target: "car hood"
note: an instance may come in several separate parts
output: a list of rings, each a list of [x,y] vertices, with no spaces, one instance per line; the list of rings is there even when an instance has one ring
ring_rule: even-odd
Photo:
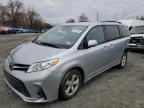
[[[67,49],[59,49],[51,47],[38,45],[34,43],[30,42],[29,43],[23,44],[14,49],[11,53],[10,56],[11,61],[15,63],[22,64],[29,64],[29,65],[35,62],[38,62],[48,60],[52,58],[53,59],[52,57],[57,55],[65,51]]]

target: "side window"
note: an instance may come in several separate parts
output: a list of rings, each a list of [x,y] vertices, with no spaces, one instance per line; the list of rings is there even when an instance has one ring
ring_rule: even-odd
[[[109,25],[105,26],[105,35],[106,41],[108,41],[120,38],[120,34],[119,31],[118,26],[112,25]]]
[[[120,25],[119,28],[121,37],[125,37],[130,36],[130,35],[129,31],[127,27],[123,25]]]
[[[103,27],[102,26],[98,26],[96,27],[95,27],[92,29],[90,31],[87,35],[87,42],[90,40],[96,40],[98,43],[99,44],[104,42],[105,41],[104,36]]]

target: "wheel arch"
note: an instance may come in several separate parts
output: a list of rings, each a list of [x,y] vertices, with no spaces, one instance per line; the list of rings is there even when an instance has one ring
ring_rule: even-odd
[[[58,98],[60,98],[60,89],[61,83],[63,79],[64,76],[70,71],[75,69],[79,71],[82,79],[82,85],[85,81],[85,75],[84,71],[81,67],[77,66],[76,66],[69,68],[64,74],[60,82],[59,88],[58,91]]]
[[[67,72],[68,72],[75,69],[79,71],[82,79],[82,83],[84,83],[85,78],[85,74],[83,69],[82,68],[77,66],[78,67],[73,67],[68,70]]]

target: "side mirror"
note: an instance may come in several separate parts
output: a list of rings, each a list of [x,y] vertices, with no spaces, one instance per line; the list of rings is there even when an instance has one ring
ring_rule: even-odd
[[[89,48],[92,47],[96,46],[98,43],[96,40],[89,40],[88,42],[88,46]]]

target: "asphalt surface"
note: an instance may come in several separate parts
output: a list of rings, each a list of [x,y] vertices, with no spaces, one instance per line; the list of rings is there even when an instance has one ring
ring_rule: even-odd
[[[20,98],[11,91],[6,85],[3,79],[2,63],[8,55],[11,49],[24,42],[30,41],[40,34],[21,34],[17,35],[7,36],[0,35],[0,108],[144,108],[144,51],[139,51],[129,52],[128,55],[128,61],[127,66],[123,69],[119,69],[115,67],[93,78],[93,79],[83,86],[81,88],[77,95],[73,98],[69,100],[65,101],[57,100],[51,103],[39,104],[26,103]]]

